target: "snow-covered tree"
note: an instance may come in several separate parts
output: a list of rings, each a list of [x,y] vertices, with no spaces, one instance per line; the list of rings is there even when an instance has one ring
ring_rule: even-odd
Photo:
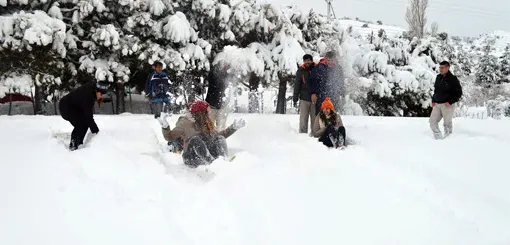
[[[507,44],[507,45],[504,52],[500,58],[499,60],[501,71],[502,78],[508,82],[510,82],[510,44]]]
[[[477,67],[476,76],[476,82],[484,87],[489,88],[496,84],[500,83],[501,75],[501,70],[499,66],[498,59],[497,57],[493,55],[492,50],[493,52],[493,43],[488,43],[484,48],[484,53],[480,60],[480,61]]]

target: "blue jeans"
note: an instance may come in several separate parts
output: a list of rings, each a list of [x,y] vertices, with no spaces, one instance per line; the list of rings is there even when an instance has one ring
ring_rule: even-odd
[[[167,96],[167,98],[154,98],[152,99],[150,104],[151,108],[151,113],[154,114],[155,119],[160,117],[162,112],[168,113],[171,109],[170,100]]]

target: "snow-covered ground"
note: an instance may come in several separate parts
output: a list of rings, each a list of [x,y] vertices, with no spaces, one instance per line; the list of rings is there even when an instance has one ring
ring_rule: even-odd
[[[158,153],[161,137],[158,123],[148,115],[95,116],[101,131],[91,141],[88,147],[76,152],[67,152],[62,144],[52,137],[52,131],[71,131],[70,125],[58,117],[44,116],[1,116],[0,177],[0,244],[31,245],[90,244],[99,245],[124,244],[222,244],[248,245],[273,244],[449,244],[510,244],[510,205],[508,152],[510,125],[507,120],[488,120],[454,119],[454,135],[442,142],[431,139],[426,118],[344,117],[347,133],[358,142],[345,151],[328,150],[307,136],[297,134],[298,115],[238,115],[229,118],[245,117],[248,125],[227,140],[232,152],[236,152],[236,159],[229,163],[218,160],[209,167],[216,175],[207,181],[199,179],[179,165],[180,157],[167,153],[162,155]]]

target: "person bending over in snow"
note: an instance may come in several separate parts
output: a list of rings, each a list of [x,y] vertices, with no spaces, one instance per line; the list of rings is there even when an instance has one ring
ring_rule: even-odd
[[[69,147],[71,151],[76,150],[82,144],[88,129],[90,129],[93,134],[98,134],[99,129],[93,117],[94,106],[96,102],[99,104],[103,98],[103,94],[107,93],[108,85],[103,83],[98,83],[90,82],[65,95],[59,102],[59,108],[61,116],[63,119],[70,122],[74,128],[71,134],[71,139]]]
[[[227,157],[228,153],[226,139],[236,132],[239,129],[245,126],[245,122],[243,119],[235,120],[233,124],[224,130],[218,132],[213,121],[210,117],[210,107],[208,103],[204,101],[195,101],[189,106],[189,111],[186,115],[179,118],[174,129],[170,129],[166,117],[161,117],[157,120],[161,123],[163,136],[168,141],[174,141],[180,137],[183,141],[183,154],[184,164],[190,167],[197,167],[200,165],[206,165],[211,163],[220,156]]]
[[[147,78],[145,88],[145,92],[146,96],[150,99],[151,110],[155,118],[160,118],[161,114],[169,110],[170,104],[170,99],[168,93],[170,89],[170,81],[166,73],[162,71],[163,69],[163,64],[157,60],[153,65],[154,72],[150,74]]]
[[[324,101],[321,106],[321,109],[315,119],[314,126],[314,137],[319,138],[319,142],[321,142],[325,145],[330,148],[339,148],[345,146],[346,138],[346,134],[340,114],[336,113],[334,106],[329,97],[326,97]]]

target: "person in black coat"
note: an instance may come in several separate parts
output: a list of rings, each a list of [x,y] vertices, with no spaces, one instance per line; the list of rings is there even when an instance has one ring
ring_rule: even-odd
[[[219,130],[223,130],[226,125],[226,119],[228,115],[228,100],[227,96],[225,92],[229,85],[229,83],[232,79],[232,76],[228,73],[229,65],[224,62],[221,62],[212,68],[207,78],[208,82],[208,87],[207,94],[205,100],[210,106],[211,110],[210,117],[215,122],[216,126]]]
[[[441,139],[446,137],[452,133],[452,120],[454,115],[455,105],[460,99],[463,94],[461,85],[457,77],[450,72],[450,64],[446,61],[440,62],[440,74],[436,78],[434,86],[434,93],[432,99],[432,112],[429,120],[431,131],[432,129],[435,139]],[[442,119],[444,120],[444,137],[442,134],[437,123]]]
[[[312,71],[315,66],[313,58],[310,54],[303,55],[303,63],[298,69],[295,80],[294,87],[293,99],[294,107],[297,107],[298,101],[299,99],[299,112],[300,116],[299,125],[299,133],[308,133],[309,120],[311,125],[313,125],[316,116],[316,105],[312,103],[311,99],[311,95],[309,91],[309,79]],[[311,134],[314,135],[314,130],[313,126],[312,127]]]
[[[71,140],[69,146],[69,150],[76,150],[82,144],[88,129],[90,129],[93,134],[98,134],[99,129],[93,117],[95,103],[100,102],[103,98],[103,94],[107,93],[108,85],[103,83],[98,83],[90,82],[85,84],[66,95],[60,100],[59,105],[60,114],[63,119],[70,122],[74,128],[71,135]]]

